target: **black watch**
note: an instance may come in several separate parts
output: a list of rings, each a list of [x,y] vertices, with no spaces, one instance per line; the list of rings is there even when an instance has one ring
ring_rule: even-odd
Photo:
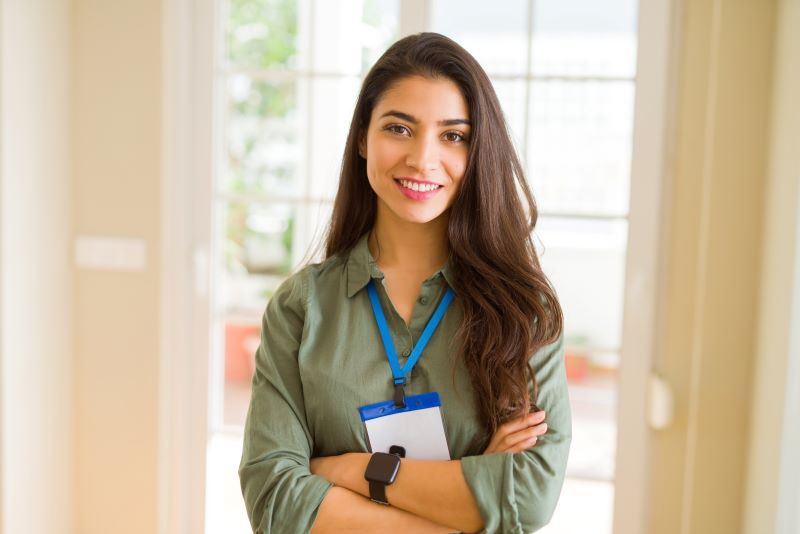
[[[395,481],[400,465],[401,459],[399,454],[393,454],[381,452],[376,452],[372,454],[365,473],[365,479],[369,482],[370,498],[376,502],[387,505],[389,504],[386,498],[385,487]]]

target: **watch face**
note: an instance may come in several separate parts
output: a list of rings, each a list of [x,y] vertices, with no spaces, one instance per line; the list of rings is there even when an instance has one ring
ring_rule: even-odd
[[[400,458],[393,454],[379,452],[373,454],[367,467],[365,478],[370,481],[380,482],[386,484],[390,484],[394,481],[400,466]]]

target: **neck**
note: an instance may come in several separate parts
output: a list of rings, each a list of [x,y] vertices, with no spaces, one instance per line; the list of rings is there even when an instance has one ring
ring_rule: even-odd
[[[370,252],[380,268],[396,268],[416,270],[434,270],[439,268],[446,262],[449,252],[447,229],[449,210],[435,219],[426,223],[413,223],[399,218],[379,201],[375,225],[370,233],[368,242]]]

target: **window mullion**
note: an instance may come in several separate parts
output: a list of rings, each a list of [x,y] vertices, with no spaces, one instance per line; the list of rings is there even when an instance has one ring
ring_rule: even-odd
[[[429,30],[430,22],[430,10],[431,8],[429,0],[400,0],[399,34],[401,38],[405,36]]]
[[[531,67],[534,20],[534,0],[528,0],[527,38],[526,65],[525,70],[526,74],[524,114],[522,141],[522,158],[524,171],[527,177],[529,173],[527,161],[528,159],[528,146],[530,131],[530,118],[531,98],[532,71]]]

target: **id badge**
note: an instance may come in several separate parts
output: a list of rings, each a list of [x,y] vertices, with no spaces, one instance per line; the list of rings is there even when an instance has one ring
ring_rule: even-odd
[[[451,460],[442,417],[440,397],[437,391],[418,395],[405,396],[406,406],[398,409],[393,400],[389,400],[359,408],[360,415],[365,426],[371,452],[390,452],[391,446],[400,446],[404,448],[406,458],[429,460]]]

